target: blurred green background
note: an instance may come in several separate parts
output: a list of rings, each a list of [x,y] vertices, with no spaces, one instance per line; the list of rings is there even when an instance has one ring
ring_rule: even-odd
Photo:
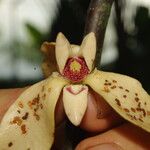
[[[42,0],[44,1],[36,0],[1,0],[0,3],[0,88],[20,87],[32,84],[42,79],[43,78],[40,66],[43,58],[39,48],[43,41],[54,41],[58,32],[62,31],[71,42],[71,43],[80,44],[82,40],[87,9],[89,4],[89,0]],[[108,26],[102,56],[102,64],[101,68],[104,70],[112,71],[129,75],[140,80],[146,90],[150,92],[150,82],[149,78],[150,76],[150,1],[144,0],[120,0],[114,4]]]

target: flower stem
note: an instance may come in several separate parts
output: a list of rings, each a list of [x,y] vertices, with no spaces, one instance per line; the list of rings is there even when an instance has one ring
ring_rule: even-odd
[[[96,58],[95,63],[97,68],[100,68],[100,63],[102,50],[104,38],[105,33],[106,29],[106,28],[110,14],[112,4],[114,0],[91,0],[87,13],[87,16],[85,26],[85,35],[91,32],[94,32],[96,36],[97,42],[97,47]]]

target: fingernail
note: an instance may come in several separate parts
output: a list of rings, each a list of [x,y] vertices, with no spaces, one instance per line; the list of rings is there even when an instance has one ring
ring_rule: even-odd
[[[119,146],[115,144],[111,143],[109,144],[105,144],[97,145],[93,147],[88,149],[89,150],[124,150]]]

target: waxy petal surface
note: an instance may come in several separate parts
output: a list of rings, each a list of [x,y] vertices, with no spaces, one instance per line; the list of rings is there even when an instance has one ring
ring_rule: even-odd
[[[62,89],[67,83],[67,81],[63,79],[63,78],[56,75],[53,75],[47,79],[32,86],[25,91],[20,96],[9,109],[6,113],[0,125],[0,149],[23,150],[31,149],[34,150],[49,150],[51,147],[53,143],[54,137],[54,126],[55,128],[54,114],[56,103]]]
[[[150,97],[142,87],[141,83],[135,79],[121,74],[107,72],[99,71],[95,69],[92,73],[88,75],[86,79],[82,82],[85,84],[89,85],[93,90],[99,94],[112,106],[114,110],[124,118],[134,124],[140,127],[149,132],[150,132]]]

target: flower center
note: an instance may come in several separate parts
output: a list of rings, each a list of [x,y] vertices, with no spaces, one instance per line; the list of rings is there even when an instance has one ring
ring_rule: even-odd
[[[72,61],[70,65],[70,70],[74,72],[76,71],[79,72],[81,68],[81,65],[78,61],[74,60],[73,59],[73,63]]]
[[[63,71],[63,76],[67,78],[73,82],[80,82],[89,72],[89,70],[84,59],[85,58],[74,57],[73,58],[69,58],[67,61],[67,62]]]

